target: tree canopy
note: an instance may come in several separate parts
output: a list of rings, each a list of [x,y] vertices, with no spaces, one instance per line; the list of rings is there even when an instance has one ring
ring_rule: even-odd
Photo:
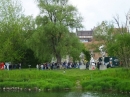
[[[34,30],[34,25],[35,25],[31,16],[26,16],[23,14],[23,10],[20,2],[19,1],[9,0],[1,0],[0,3],[0,35],[0,62],[4,62],[19,63],[24,61],[25,64],[25,60],[23,60],[27,54],[28,49],[26,45],[26,39],[32,34],[32,30]]]
[[[110,22],[110,23],[106,21],[102,21],[102,23],[98,24],[97,27],[94,28],[94,32],[93,35],[95,40],[101,41],[105,41],[105,42],[110,39],[113,33],[114,29],[114,25]]]
[[[123,66],[126,67],[130,67],[130,58],[129,60],[130,56],[129,54],[130,52],[130,41],[129,43],[130,39],[130,34],[128,33],[125,33],[121,34],[116,35],[116,37],[107,44],[107,51],[110,56],[115,56],[119,58],[120,62],[122,62]]]
[[[46,61],[50,61],[52,57],[54,57],[56,58],[58,63],[61,63],[61,58],[67,55],[73,56],[76,59],[78,59],[83,47],[82,43],[79,40],[74,33],[69,33],[72,31],[71,29],[82,27],[82,23],[81,25],[82,19],[80,15],[79,15],[77,10],[76,7],[72,6],[73,5],[68,4],[68,0],[37,0],[38,6],[40,10],[40,12],[39,16],[36,17],[36,21],[37,27],[31,38],[29,38],[27,42],[28,44],[32,49],[35,53],[38,58],[45,62]]]
[[[23,55],[23,50],[22,52],[23,46],[24,45],[20,45],[23,43],[22,30],[22,29],[24,25],[22,21],[24,20],[22,12],[22,9],[18,2],[14,2],[13,0],[1,0],[0,5],[0,17],[1,15],[0,20],[0,43],[1,41],[0,49],[1,47],[0,52],[0,57],[1,61],[10,62],[10,61],[13,62],[15,60],[19,61]]]

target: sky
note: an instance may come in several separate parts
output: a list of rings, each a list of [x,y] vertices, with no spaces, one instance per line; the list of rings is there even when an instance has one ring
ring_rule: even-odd
[[[76,8],[77,6],[78,11],[83,18],[83,22],[82,23],[84,27],[83,30],[90,30],[97,26],[97,25],[103,21],[109,21],[107,22],[114,21],[113,17],[119,16],[119,19],[121,24],[125,24],[126,19],[125,17],[128,12],[130,9],[130,0],[69,0],[69,3],[75,6]],[[24,11],[25,14],[28,15],[33,15],[33,17],[35,17],[39,14],[39,10],[36,4],[35,0],[21,0]]]

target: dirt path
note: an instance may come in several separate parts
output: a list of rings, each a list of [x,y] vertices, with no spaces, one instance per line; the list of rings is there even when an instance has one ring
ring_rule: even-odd
[[[82,87],[79,80],[77,80],[76,83],[76,89],[82,89]]]

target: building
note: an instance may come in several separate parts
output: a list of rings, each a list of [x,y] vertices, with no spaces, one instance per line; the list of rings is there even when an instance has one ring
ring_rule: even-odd
[[[76,30],[76,34],[82,43],[83,42],[91,42],[93,38],[93,30],[87,31],[80,31]]]

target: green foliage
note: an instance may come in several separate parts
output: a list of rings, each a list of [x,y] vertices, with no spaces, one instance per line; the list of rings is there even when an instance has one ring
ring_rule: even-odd
[[[31,65],[32,68],[35,68],[37,66],[35,65],[39,63],[40,64],[39,60],[36,56],[35,58],[34,52],[30,49],[26,49],[24,56],[22,59],[21,65],[22,63],[22,68],[28,68],[28,65]]]
[[[81,84],[83,89],[91,90],[104,91],[111,91],[124,92],[128,92],[129,94],[130,88],[130,81],[129,83],[130,77],[130,71],[125,71],[124,69],[120,68],[111,68],[104,71],[95,70],[93,71],[87,70],[73,69],[69,70],[71,69],[66,70],[66,73],[63,73],[63,70],[33,70],[35,69],[28,70],[30,69],[16,70],[9,71],[3,70],[5,71],[0,72],[0,79],[1,79],[0,83],[0,87],[14,87],[31,88],[33,91],[37,86],[38,90],[39,88],[44,90],[45,91],[51,90],[53,91],[58,90],[71,89],[75,89],[77,85],[77,81],[80,81]]]
[[[126,75],[128,74],[128,72],[124,72],[124,70],[120,69],[113,69],[113,70],[111,69],[110,71],[110,69],[106,71],[99,71],[99,73],[97,72],[92,73],[91,76],[93,75],[92,79],[90,80],[83,80],[82,85],[83,89],[94,90],[102,90],[117,91],[121,92],[119,91],[128,92],[129,90],[129,88],[127,86],[130,84],[128,80],[130,78],[128,78],[130,75]],[[91,85],[91,89],[90,87]]]
[[[39,89],[40,88],[44,90],[44,91],[48,91],[48,89],[53,90],[62,90],[66,88],[67,88],[71,89],[74,85],[74,83],[70,81],[71,80],[66,77],[67,76],[60,74],[62,73],[57,73],[53,71],[47,71],[31,70],[32,71],[28,70],[18,70],[14,71],[10,71],[10,73],[6,71],[1,72],[1,74],[4,76],[8,76],[3,78],[2,77],[3,81],[1,81],[0,86],[1,87],[14,87],[25,88],[29,88],[34,89],[36,87]]]
[[[94,34],[93,32],[94,39],[98,41],[102,41],[102,40],[106,42],[107,41],[111,39],[112,32],[114,31],[113,26],[113,24],[111,23],[106,22],[108,21],[104,21],[100,24],[98,24],[98,25],[94,30]]]
[[[130,57],[129,52],[130,54],[130,42],[129,44],[130,38],[130,34],[128,33],[124,33],[122,34],[117,34],[113,40],[109,41],[107,45],[107,49],[108,55],[113,56],[117,56],[120,60],[121,61],[122,61],[124,66],[127,67],[129,67],[130,65],[129,66],[130,62],[129,57]]]
[[[13,2],[12,0],[5,0],[0,3],[0,12],[1,16],[0,25],[0,38],[1,42],[0,49],[1,47],[0,54],[0,60],[3,61],[9,61],[13,62],[14,60],[15,59],[19,61],[22,56],[23,56],[21,52],[23,52],[19,49],[20,50],[16,50],[18,47],[22,49],[23,45],[21,45],[22,43],[21,38],[23,37],[20,37],[20,33],[22,30],[21,31],[21,27],[20,23],[21,25],[20,18],[22,17],[20,11],[21,11],[21,7],[19,6],[17,2]],[[21,54],[19,57],[18,54]]]
[[[73,33],[70,33],[70,29],[82,27],[81,23],[82,19],[78,14],[77,9],[73,6],[68,4],[68,0],[50,0],[52,1],[44,0],[37,0],[38,2],[38,6],[40,10],[40,15],[36,17],[36,21],[37,27],[34,33],[33,34],[27,41],[28,46],[34,51],[37,58],[44,62],[46,61],[50,61],[52,57],[56,58],[58,63],[61,63],[61,58],[67,55],[68,55],[75,58],[73,59],[77,59],[82,50],[82,44],[81,44],[75,34],[74,36]]]
[[[23,59],[25,58],[26,50],[27,52],[26,40],[32,33],[31,29],[32,30],[34,30],[34,22],[31,16],[24,17],[23,11],[21,5],[19,1],[9,0],[1,0],[0,5],[0,17],[1,15],[0,24],[0,45],[0,62],[2,61],[4,62],[19,63],[23,62]]]
[[[87,60],[91,60],[89,59],[91,58],[90,51],[84,49],[83,52],[85,56],[86,61]]]
[[[66,51],[68,55],[69,55],[73,58],[73,62],[74,61],[80,60],[79,57],[83,49],[85,49],[84,44],[83,45],[77,37],[76,37],[74,33],[71,33],[69,38],[67,40],[67,46],[65,47],[67,47]],[[71,38],[71,39],[70,40],[70,38]]]

